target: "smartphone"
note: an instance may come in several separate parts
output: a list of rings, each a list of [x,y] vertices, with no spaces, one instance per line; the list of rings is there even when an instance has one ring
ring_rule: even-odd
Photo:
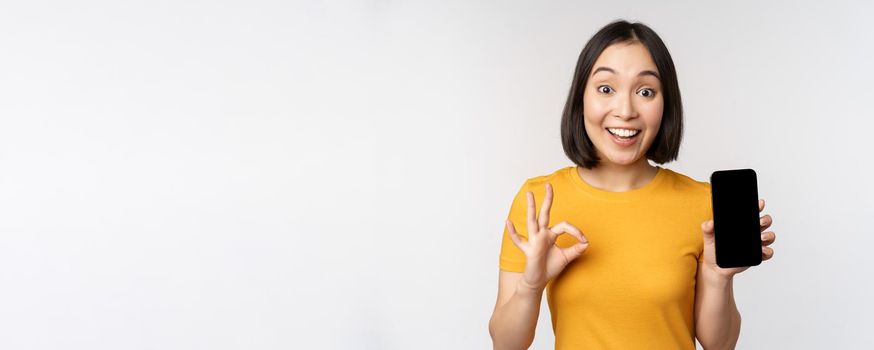
[[[717,265],[722,268],[754,266],[761,264],[762,260],[762,246],[758,203],[757,178],[754,169],[736,169],[734,170],[722,170],[713,172],[710,179],[711,183],[711,194],[714,226],[715,254]]]

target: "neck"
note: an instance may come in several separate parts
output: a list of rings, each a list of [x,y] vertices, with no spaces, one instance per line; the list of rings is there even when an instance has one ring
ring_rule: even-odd
[[[583,179],[592,186],[605,191],[614,192],[623,192],[639,188],[644,186],[654,179],[658,171],[657,167],[650,165],[645,156],[633,164],[618,164],[609,162],[604,156],[598,165],[592,169],[588,169],[581,167],[577,167],[577,170]]]

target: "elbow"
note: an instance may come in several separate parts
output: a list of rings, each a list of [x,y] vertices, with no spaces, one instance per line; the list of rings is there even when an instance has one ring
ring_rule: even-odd
[[[499,328],[497,324],[499,322],[492,317],[489,322],[489,334],[491,338],[492,342],[493,350],[524,350],[528,349],[533,342],[533,337],[526,343],[529,345],[523,345],[515,344],[505,336],[501,336]]]
[[[699,342],[701,345],[703,350],[732,350],[736,348],[733,344],[725,343],[714,343],[702,342],[699,338]]]
[[[509,346],[503,342],[501,338],[496,334],[496,331],[490,322],[489,332],[492,342],[492,350],[500,350],[515,349]]]
[[[488,327],[491,340],[492,340],[493,350],[505,349],[506,347],[500,345],[499,338],[497,335],[497,326],[495,320],[494,315],[490,318]]]
[[[488,329],[491,340],[492,340],[493,348],[496,349],[495,343],[496,344],[495,339],[496,341],[495,333],[494,316],[492,316],[489,321],[488,325]]]
[[[741,321],[741,317],[739,313],[735,313],[735,321],[731,323],[731,327],[724,333],[719,336],[712,334],[697,334],[696,337],[704,350],[731,350],[735,349],[739,338]]]
[[[700,344],[701,342],[701,346],[703,350],[722,350],[733,349],[733,347],[726,347],[725,345],[717,344],[707,344],[699,341]]]

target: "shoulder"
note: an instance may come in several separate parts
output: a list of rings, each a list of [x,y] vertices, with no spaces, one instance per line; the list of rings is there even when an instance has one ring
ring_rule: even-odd
[[[559,188],[558,192],[564,192],[560,189],[569,183],[568,173],[576,169],[573,167],[564,167],[549,173],[527,177],[518,190],[513,200],[510,211],[510,217],[524,224],[524,218],[527,212],[527,192],[531,192],[537,198],[542,198],[546,192],[546,184],[549,183],[555,188]]]
[[[572,175],[575,170],[575,166],[568,166],[557,169],[551,172],[527,177],[518,189],[514,201],[518,205],[522,205],[526,201],[525,197],[527,192],[532,192],[537,199],[545,195],[547,183],[551,184],[554,189],[559,192],[563,192],[572,186]]]
[[[699,181],[687,175],[665,168],[667,171],[668,182],[671,187],[672,198],[677,201],[685,205],[689,205],[701,214],[704,221],[710,217],[711,207],[711,183],[704,181]]]
[[[554,187],[561,186],[562,184],[570,182],[574,171],[576,171],[574,166],[566,166],[545,174],[528,177],[523,184],[523,189],[532,191],[545,190],[545,186],[548,182]]]
[[[687,175],[668,168],[663,168],[665,171],[673,190],[696,195],[709,196],[711,186],[709,182],[703,181],[699,181]]]

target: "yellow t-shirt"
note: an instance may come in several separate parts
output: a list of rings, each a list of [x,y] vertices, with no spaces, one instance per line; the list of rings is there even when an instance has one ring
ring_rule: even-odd
[[[709,185],[660,166],[654,180],[643,187],[624,192],[609,192],[592,187],[581,178],[575,166],[568,166],[548,175],[533,177],[526,181],[514,199],[508,216],[520,235],[527,238],[527,190],[534,193],[539,214],[547,182],[552,185],[554,196],[550,214],[549,227],[565,220],[580,229],[590,243],[586,251],[546,286],[546,291],[555,337],[555,349],[695,349],[695,335],[693,315],[696,277],[699,262],[703,261],[703,242],[701,223],[712,218]],[[526,256],[512,243],[505,225],[499,263],[501,271],[524,272]],[[567,247],[579,242],[566,233],[555,242],[561,247]]]

